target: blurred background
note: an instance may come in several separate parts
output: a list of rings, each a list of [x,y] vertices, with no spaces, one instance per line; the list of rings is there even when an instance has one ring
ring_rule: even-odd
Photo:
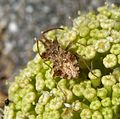
[[[10,81],[14,79],[14,76],[18,74],[19,70],[25,67],[28,61],[34,57],[34,54],[32,50],[32,47],[35,42],[34,39],[35,37],[39,37],[41,31],[51,27],[53,27],[61,25],[72,25],[72,21],[68,18],[74,19],[77,15],[77,11],[86,12],[92,10],[97,10],[95,9],[99,6],[104,5],[105,1],[105,0],[0,0],[0,107],[3,107],[5,98],[7,98],[7,91],[8,85],[6,85],[6,81],[10,82]],[[113,3],[120,4],[120,0],[107,0],[109,3]]]

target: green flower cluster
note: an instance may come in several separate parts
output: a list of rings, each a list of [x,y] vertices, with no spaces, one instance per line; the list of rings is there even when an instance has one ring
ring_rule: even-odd
[[[46,34],[49,39],[54,40],[57,34],[57,39],[61,47],[65,50],[67,46],[69,48],[67,49],[77,55],[80,69],[80,76],[76,79],[66,79],[52,76],[52,71],[51,67],[53,66],[52,62],[48,61],[44,61],[37,53],[34,59],[28,62],[26,69],[21,70],[19,75],[15,77],[14,82],[10,85],[8,93],[10,102],[8,106],[5,106],[4,113],[4,119],[120,119],[120,71],[120,7],[113,5],[109,6],[107,5],[98,8],[98,13],[90,12],[87,14],[82,14],[73,20],[73,24],[72,28],[64,27],[63,26],[64,30],[51,31]],[[45,46],[41,43],[39,43],[41,54],[45,51]],[[36,53],[37,51],[36,43],[33,48]]]

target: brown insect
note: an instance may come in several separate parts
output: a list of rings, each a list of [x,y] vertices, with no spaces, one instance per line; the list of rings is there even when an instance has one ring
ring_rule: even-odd
[[[70,47],[72,43],[70,42],[68,46],[64,49],[61,48],[57,40],[57,38],[54,39],[54,41],[49,40],[45,35],[47,32],[54,30],[64,30],[63,28],[55,27],[57,28],[52,28],[45,31],[41,32],[41,36],[40,39],[37,40],[37,46],[38,52],[40,56],[41,57],[45,60],[49,60],[52,61],[53,65],[53,68],[52,68],[47,64],[52,70],[53,74],[53,76],[58,76],[62,78],[73,79],[77,78],[79,77],[80,69],[78,62],[78,59],[81,59],[86,66],[89,71],[95,76],[97,77],[96,75],[92,73],[91,68],[87,65],[86,61],[82,58],[82,56],[75,54],[71,53],[69,50]],[[39,41],[43,43],[45,47],[46,51],[41,55],[39,49]]]
[[[63,28],[51,28],[53,29],[49,29],[43,32],[41,32],[41,36],[39,40],[37,40],[37,47],[39,55],[43,58],[43,59],[52,61],[53,65],[52,72],[53,72],[53,76],[60,76],[61,78],[65,78],[69,79],[76,78],[79,76],[79,68],[78,64],[77,57],[69,51],[65,49],[62,49],[59,45],[58,40],[57,42],[57,38],[52,41],[48,39],[45,35],[45,33],[49,32],[49,31],[58,29],[63,30]],[[46,49],[46,50],[42,55],[40,54],[38,41],[41,41],[44,45]]]

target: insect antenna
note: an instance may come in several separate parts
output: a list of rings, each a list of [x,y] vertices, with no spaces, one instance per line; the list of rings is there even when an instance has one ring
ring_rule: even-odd
[[[36,39],[37,47],[38,53],[40,57],[42,57],[40,53],[39,46],[39,41],[40,40]],[[44,63],[51,69],[53,68],[49,65],[43,60]]]
[[[67,99],[66,94],[61,88],[58,83],[57,85],[59,89],[64,95],[64,101],[66,102]]]
[[[60,29],[60,30],[64,30],[64,28],[56,27],[52,28],[51,28],[41,32],[41,38],[42,40],[41,40],[44,45],[46,45],[46,43],[45,42],[47,41],[49,44],[50,40],[45,36],[45,32],[46,33],[50,31]],[[43,41],[44,38],[45,40],[45,41]],[[42,38],[43,38],[43,39],[42,39]]]
[[[50,28],[42,32],[42,34],[44,34],[50,31],[60,29],[60,30],[64,30],[64,28],[58,27],[53,27],[55,28]]]

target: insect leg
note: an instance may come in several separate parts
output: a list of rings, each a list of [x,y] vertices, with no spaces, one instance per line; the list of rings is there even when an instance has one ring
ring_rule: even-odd
[[[67,99],[66,97],[66,94],[61,88],[58,83],[57,85],[59,89],[64,95],[64,99],[65,103]]]
[[[89,71],[97,78],[98,78],[92,71],[91,69],[86,62],[82,57],[82,56],[79,55],[78,58],[79,56],[82,60],[82,61],[86,66]]]

